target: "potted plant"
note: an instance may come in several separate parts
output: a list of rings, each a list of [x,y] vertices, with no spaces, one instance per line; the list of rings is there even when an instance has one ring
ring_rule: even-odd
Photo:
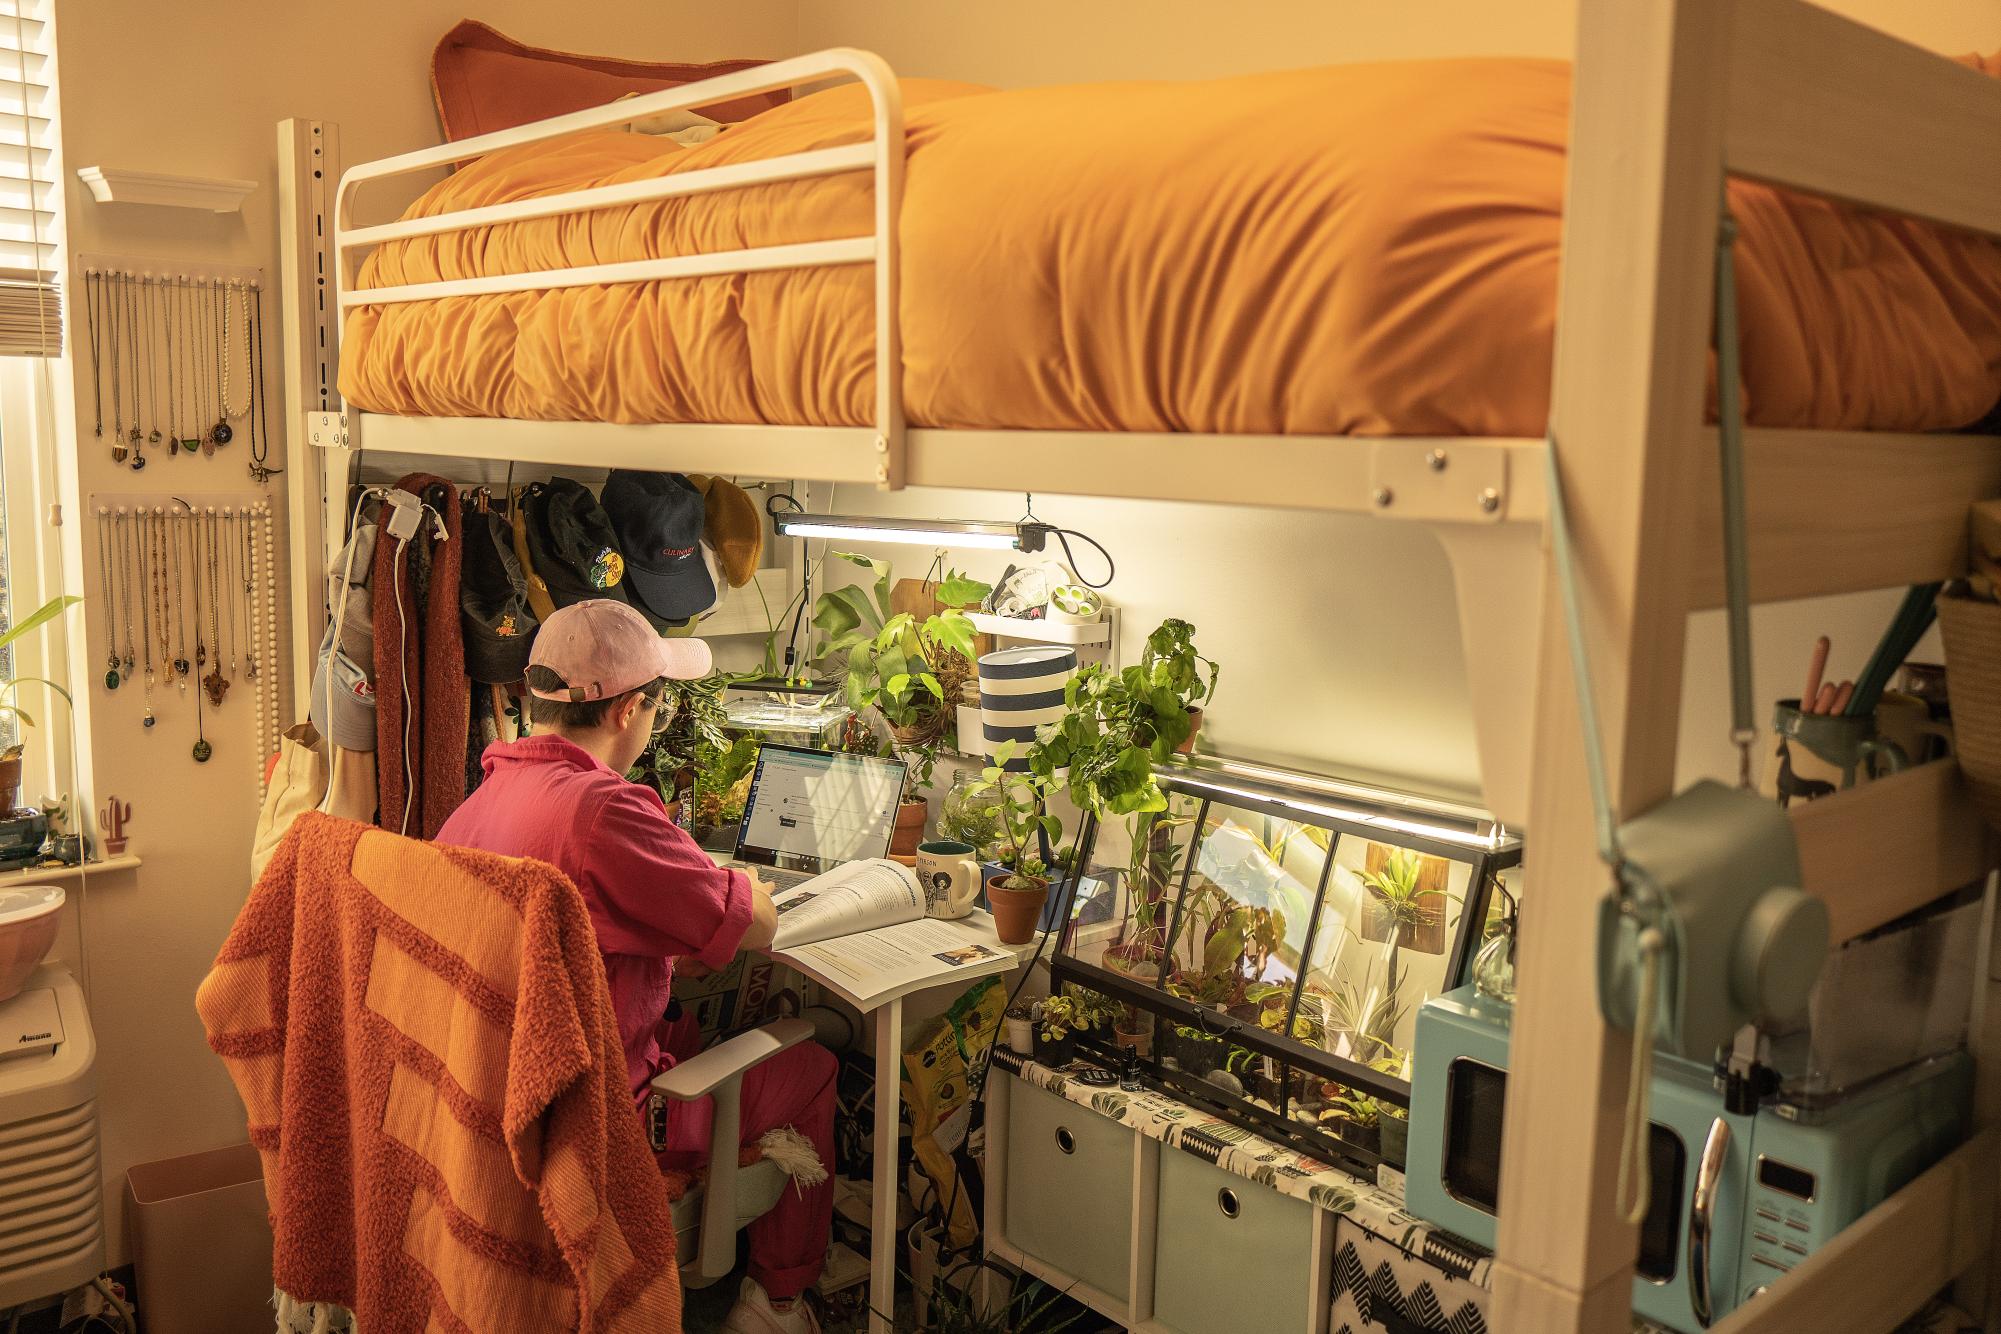
[[[21,793],[25,743],[18,743],[0,753],[0,815],[24,811]],[[60,595],[49,600],[24,619],[0,634],[0,649],[4,649],[32,631],[52,620],[83,599],[74,595]],[[32,681],[54,690],[67,703],[71,701],[70,692],[54,682],[41,677],[13,676],[0,685],[0,711],[11,713],[25,727],[36,726],[33,717],[19,705],[15,695],[21,682]]]
[[[1059,993],[1045,998],[1038,1006],[1035,1033],[1034,1059],[1042,1065],[1054,1068],[1065,1065],[1075,1058],[1075,1034],[1096,1027],[1098,1016],[1088,1002],[1078,995]]]
[[[1352,979],[1343,979],[1326,1001],[1332,1036],[1346,1036],[1349,1056],[1364,1063],[1371,1062],[1394,1050],[1393,1039],[1409,1008],[1401,999],[1396,981],[1379,991],[1368,986],[1365,977],[1363,985],[1357,986]]]
[[[1151,1054],[1154,1026],[1151,1014],[1134,1006],[1121,1006],[1114,1018],[1112,1032],[1114,1042],[1118,1047],[1134,1052],[1143,1059]]]
[[[1151,681],[1173,691],[1186,714],[1188,722],[1186,735],[1174,748],[1184,753],[1190,751],[1207,707],[1213,700],[1220,672],[1219,664],[1201,655],[1192,642],[1196,627],[1183,620],[1171,618],[1161,623],[1147,638],[1138,665]]]
[[[1032,1055],[1034,1048],[1035,1005],[1031,1002],[1017,1002],[1004,1010],[1005,1044],[1010,1050],[1024,1057]]]
[[[979,604],[991,586],[948,570],[935,593],[944,610],[922,617],[892,607],[893,570],[890,563],[851,553],[834,553],[835,557],[863,567],[876,577],[867,589],[852,584],[821,593],[812,620],[825,639],[820,656],[844,654],[844,691],[848,704],[859,712],[874,709],[888,729],[896,752],[909,766],[910,781],[898,813],[891,855],[911,856],[922,838],[926,807],[921,793],[931,784],[940,741],[951,728],[963,684],[974,675],[975,629],[961,607]]]
[[[1368,915],[1363,930],[1372,939],[1387,939],[1386,988],[1394,994],[1400,983],[1400,951],[1410,930],[1429,920],[1434,910],[1429,901],[1444,898],[1443,890],[1421,887],[1425,861],[1420,854],[1407,848],[1390,849],[1380,868],[1363,876]]]
[[[975,850],[975,857],[982,862],[993,862],[1001,836],[1001,823],[997,808],[998,798],[993,789],[982,786],[978,775],[973,775],[951,787],[942,803],[937,823],[938,837],[970,844]]]
[[[1380,1136],[1381,1106],[1376,1099],[1351,1088],[1344,1088],[1329,1094],[1327,1101],[1331,1109],[1337,1135],[1345,1141],[1371,1153],[1380,1152]]]
[[[995,811],[1000,821],[999,869],[988,876],[987,893],[1001,942],[1021,945],[1033,939],[1048,895],[1049,879],[1040,851],[1044,839],[1053,843],[1061,838],[1061,820],[1047,811],[1046,788],[1033,772],[1009,772],[1006,768],[1017,746],[1012,740],[998,747],[993,761],[982,773],[979,786],[996,794]]]
[[[1194,1079],[1205,1079],[1222,1064],[1225,1058],[1226,1045],[1222,1038],[1213,1036],[1198,1028],[1177,1024],[1169,1030],[1164,1054],[1182,1074]]]
[[[1407,1155],[1408,1129],[1408,1109],[1379,1099],[1377,1104],[1379,1115],[1379,1152],[1384,1160],[1400,1170],[1405,1166]],[[1392,1049],[1371,1063],[1377,1071],[1399,1077],[1407,1082],[1410,1076],[1409,1054]]]

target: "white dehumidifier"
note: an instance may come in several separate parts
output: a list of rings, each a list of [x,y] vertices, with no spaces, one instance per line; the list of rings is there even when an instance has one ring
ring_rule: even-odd
[[[30,973],[18,995],[0,1003],[0,1309],[60,1293],[91,1281],[103,1268],[102,1203],[94,1067],[95,1045],[82,991],[68,971],[58,964],[41,964]]]

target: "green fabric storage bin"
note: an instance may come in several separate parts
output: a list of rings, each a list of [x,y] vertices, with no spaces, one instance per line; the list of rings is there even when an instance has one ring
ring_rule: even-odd
[[[1010,1081],[1004,1229],[1008,1240],[1023,1252],[1120,1301],[1129,1300],[1134,1154],[1134,1133],[1110,1119],[1014,1077],[995,1074]]]
[[[1219,1334],[1223,1331],[1256,1331],[1260,1334],[1303,1334],[1310,1328],[1309,1287],[1313,1262],[1313,1206],[1209,1164],[1184,1151],[1168,1147],[1161,1152],[1153,1320],[1182,1334]]]

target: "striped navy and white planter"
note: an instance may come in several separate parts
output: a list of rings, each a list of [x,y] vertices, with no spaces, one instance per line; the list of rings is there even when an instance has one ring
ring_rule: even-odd
[[[1079,663],[1075,649],[1057,645],[1033,645],[1002,650],[982,656],[977,663],[984,754],[990,759],[1001,744],[1011,740],[1018,743],[1006,767],[1009,772],[1027,772],[1026,750],[1035,738],[1037,728],[1063,717],[1065,684]]]

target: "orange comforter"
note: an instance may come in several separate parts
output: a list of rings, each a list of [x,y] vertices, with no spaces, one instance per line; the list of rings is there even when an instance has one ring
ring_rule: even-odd
[[[998,91],[924,80],[907,81],[909,152],[903,231],[904,394],[913,425],[1099,430],[1391,434],[1540,434],[1547,414],[1570,74],[1560,61],[1462,60],[1335,67],[1200,83],[1129,83]],[[858,266],[389,305],[353,311],[343,349],[342,389],[351,404],[376,412],[638,422],[867,423],[872,389],[871,273]],[[1736,183],[1748,413],[1762,425],[1928,430],[1969,424],[2001,400],[2001,251],[1992,242]],[[383,246],[363,268],[363,286],[624,260],[866,233],[872,204],[867,176],[852,175],[498,226]],[[865,95],[849,85],[762,114],[693,149],[634,132],[594,132],[492,155],[461,170],[413,205],[413,216],[849,142],[865,131]]]

